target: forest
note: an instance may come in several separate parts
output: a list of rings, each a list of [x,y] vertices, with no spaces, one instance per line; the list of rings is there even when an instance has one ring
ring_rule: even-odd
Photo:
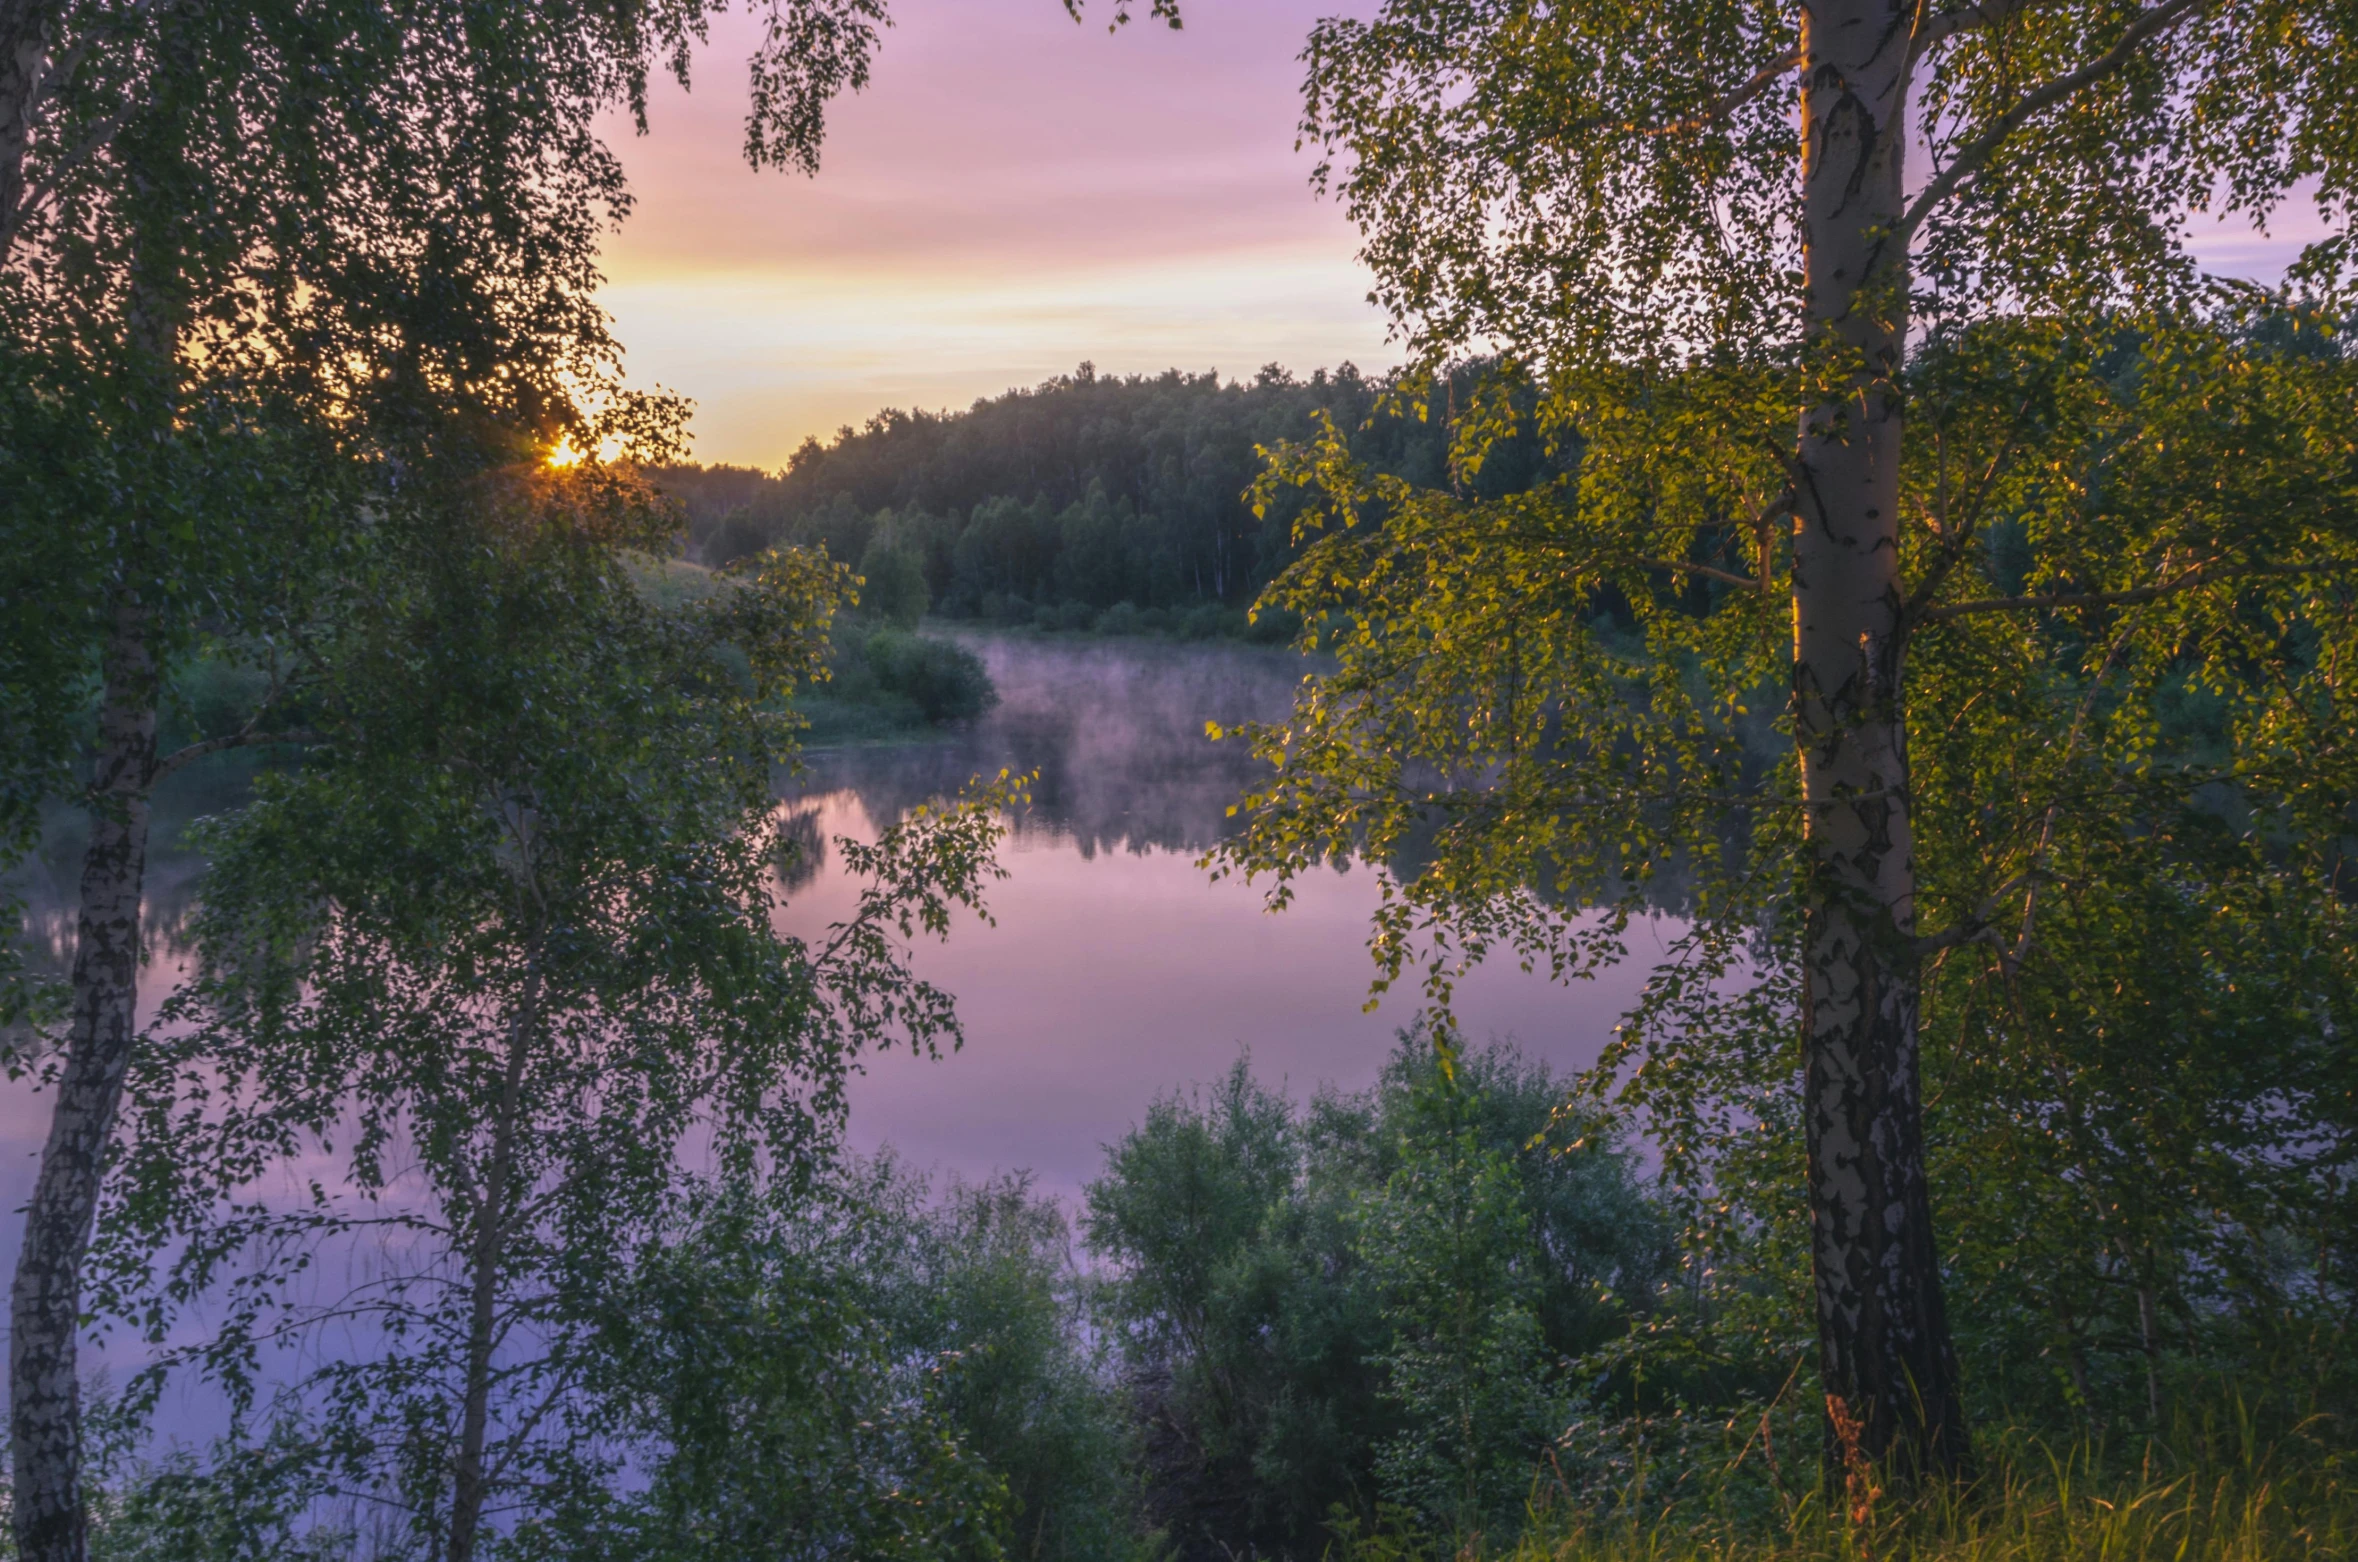
[[[1262,450],[1310,436],[1322,416],[1347,432],[1354,452],[1383,470],[1419,483],[1446,483],[1448,410],[1485,368],[1467,362],[1434,385],[1363,375],[1349,364],[1299,380],[1276,364],[1241,382],[1172,370],[1155,377],[1100,377],[1091,367],[951,413],[889,410],[825,443],[809,439],[779,472],[687,465],[650,471],[650,479],[685,505],[693,554],[714,567],[780,544],[821,548],[856,567],[889,611],[905,600],[949,619],[1053,630],[1291,639],[1294,623],[1279,612],[1255,630],[1247,610],[1295,553],[1292,506],[1253,503]],[[1537,439],[1503,444],[1479,482],[1488,493],[1527,486],[1553,459]]]
[[[1299,61],[1299,137],[1347,221],[1404,363],[1384,374],[1101,376],[1086,366],[952,413],[885,411],[773,473],[689,461],[690,405],[626,376],[600,269],[634,190],[610,140],[721,7],[532,0],[13,0],[0,6],[0,1031],[21,1197],[10,1295],[8,1554],[22,1562],[2303,1562],[2358,1553],[2358,21],[2307,0],[1388,0],[1315,23]],[[887,1060],[954,1081],[962,1116],[1021,1038],[973,1036],[947,950],[1076,947],[1134,917],[1128,957],[1089,950],[1053,996],[1133,1053],[1258,959],[1310,990],[1305,924],[1406,1019],[1357,1088],[1242,1054],[1214,1076],[1088,1105],[1121,1125],[1068,1195],[1019,1166],[931,1171],[923,1145],[861,1150],[853,1131]],[[1124,797],[1084,839],[1023,745],[1061,702],[985,731],[1005,651],[1250,658],[1281,703],[1144,746],[1134,681],[1092,705]],[[870,83],[885,0],[774,0],[746,60],[743,154],[757,170],[812,173],[830,109]],[[1566,1068],[1462,1022],[1486,981],[1614,999],[1597,1051]],[[1215,749],[1236,776],[1202,834],[1153,822],[1152,782]],[[1250,937],[1099,893],[1112,865],[1243,908]],[[2220,215],[2291,233],[2278,273],[2223,275],[2190,235]],[[1015,1108],[1024,1145],[1071,1107],[1077,1052]],[[1192,0],[1064,4],[1073,21],[1179,25]],[[1092,983],[1171,952],[1182,968],[1124,1008]],[[1017,915],[1058,872],[1085,888],[1024,945]]]

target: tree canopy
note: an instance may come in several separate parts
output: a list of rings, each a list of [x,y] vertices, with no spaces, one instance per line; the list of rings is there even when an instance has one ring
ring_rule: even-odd
[[[1964,1179],[1928,1183],[1926,1096],[1973,1059],[1976,1100],[1941,1095],[1932,1135],[2042,1136],[2127,1079],[2061,1060],[2123,1024],[2078,977],[2070,907],[2299,902],[2302,950],[2334,947],[2351,785],[2343,743],[2353,547],[2352,371],[2335,331],[2352,277],[2346,232],[2308,246],[2280,296],[2209,283],[2186,243],[2199,211],[2261,219],[2304,197],[2344,224],[2353,173],[2346,18],[2313,7],[2228,4],[1921,6],[1826,0],[1796,6],[1390,0],[1372,18],[1321,23],[1310,43],[1305,128],[1364,238],[1378,293],[1430,366],[1475,348],[1502,353],[1504,373],[1454,421],[1450,487],[1386,477],[1331,432],[1288,453],[1264,492],[1306,491],[1302,553],[1267,601],[1349,620],[1336,675],[1312,681],[1292,722],[1253,735],[1276,770],[1226,861],[1285,880],[1338,853],[1393,863],[1374,943],[1387,979],[1423,960],[1438,997],[1460,963],[1502,947],[1572,976],[1624,954],[1618,934],[1649,876],[1685,877],[1695,928],[1611,1058],[1699,1188],[1757,1166],[1757,1218],[1802,1210],[1832,1454],[1956,1472],[1968,1447],[1943,1275],[1958,1274]],[[2295,1078],[2306,1222],[2339,1198],[2340,1099],[2327,1068],[2340,978],[2314,969],[2241,1087]],[[1491,499],[1464,491],[1507,432],[1538,436],[1565,469],[1526,492]],[[2186,1280],[2209,1262],[2147,1230],[2121,1248],[2065,1241],[2084,1275],[2155,1264]],[[1782,1126],[1790,1160],[1731,1161],[1726,1129],[1750,1119]],[[2035,965],[2076,995],[2034,1019],[2023,984]],[[2242,1241],[2273,1241],[2257,1204]]]
[[[900,941],[979,905],[998,829],[988,799],[917,813],[874,844],[836,843],[866,884],[855,911],[812,946],[774,931],[785,839],[769,785],[793,731],[779,699],[817,671],[843,570],[782,554],[677,609],[652,608],[614,549],[667,536],[666,515],[628,504],[633,489],[579,471],[485,498],[462,517],[475,545],[430,544],[407,591],[351,627],[303,769],[258,780],[256,802],[219,828],[196,933],[204,964],[133,1065],[123,1169],[103,1221],[104,1297],[125,1299],[161,1339],[176,1295],[221,1294],[228,1305],[195,1360],[244,1412],[262,1359],[311,1327],[371,1325],[382,1339],[278,1388],[275,1413],[302,1426],[346,1488],[370,1494],[431,1552],[473,1557],[488,1516],[612,1477],[592,1455],[598,1410],[572,1401],[602,1310],[607,1261],[663,1232],[693,1143],[725,1179],[800,1187],[833,1157],[847,1073],[874,1047],[955,1045],[951,999],[913,976]],[[309,1304],[297,1285],[322,1245],[349,1239],[375,1253],[373,1281]],[[251,1192],[273,1165],[338,1155],[340,1174],[290,1202]],[[449,1424],[451,1442],[402,1436],[406,1423]]]
[[[1472,392],[1471,368],[1420,395],[1347,364],[1300,379],[1272,363],[1246,381],[1171,371],[1153,377],[1100,375],[1091,367],[951,413],[889,410],[825,443],[810,439],[776,475],[740,468],[666,467],[653,478],[688,506],[696,547],[713,564],[780,542],[825,546],[834,558],[921,569],[936,613],[1080,629],[1123,603],[1143,612],[1178,616],[1197,609],[1242,609],[1293,556],[1290,507],[1256,516],[1249,497],[1263,448],[1310,435],[1322,413],[1347,433],[1353,449],[1381,470],[1436,486],[1447,483],[1445,415],[1455,391]],[[1504,441],[1476,485],[1489,494],[1528,485],[1547,464],[1536,441]]]

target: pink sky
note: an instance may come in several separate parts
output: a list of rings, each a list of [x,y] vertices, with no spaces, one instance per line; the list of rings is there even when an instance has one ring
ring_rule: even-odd
[[[722,17],[699,60],[692,94],[666,84],[654,94],[648,138],[615,127],[639,206],[606,252],[607,291],[634,383],[663,385],[694,398],[699,459],[777,466],[800,441],[891,406],[955,407],[1095,361],[1101,372],[1217,371],[1239,378],[1274,360],[1303,372],[1349,359],[1374,369],[1394,361],[1340,209],[1308,188],[1312,156],[1294,149],[1302,43],[1317,16],[1364,7],[1327,0],[1188,0],[1186,28],[1074,26],[1056,0],[897,0],[870,89],[836,105],[818,177],[747,170],[740,154],[750,19]]]
[[[1371,370],[1396,362],[1341,210],[1308,188],[1312,154],[1294,149],[1303,40],[1319,15],[1372,12],[1377,0],[1185,0],[1185,31],[1138,24],[1112,37],[1101,24],[1110,0],[1092,0],[1097,24],[1074,26],[1057,0],[897,0],[870,89],[835,105],[819,176],[749,171],[741,157],[745,59],[757,34],[750,16],[721,17],[698,61],[693,94],[663,82],[653,94],[649,137],[613,126],[639,205],[606,252],[607,290],[634,384],[663,386],[693,398],[699,459],[776,467],[803,440],[892,407],[954,408],[1094,362],[1103,373],[1155,373],[1171,367],[1241,378],[1273,360],[1300,372],[1350,359]],[[2197,217],[2191,231],[2203,260],[2223,271],[2272,279],[2317,221],[2295,209],[2266,237]]]

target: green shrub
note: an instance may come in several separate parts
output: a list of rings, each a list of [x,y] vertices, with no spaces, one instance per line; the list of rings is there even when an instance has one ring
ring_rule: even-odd
[[[1649,1308],[1671,1262],[1671,1233],[1609,1135],[1558,1115],[1564,1083],[1503,1045],[1461,1054],[1448,1036],[1406,1034],[1375,1090],[1294,1105],[1260,1087],[1242,1062],[1216,1087],[1156,1101],[1142,1124],[1110,1148],[1106,1174],[1088,1189],[1087,1241],[1115,1270],[1108,1312],[1129,1357],[1152,1517],[1190,1554],[1318,1555],[1336,1508],[1371,1519],[1379,1502],[1401,1505],[1423,1529],[1465,1534],[1512,1520],[1575,1395],[1564,1365],[1627,1332],[1631,1310]]]
[[[904,629],[914,629],[931,605],[922,556],[914,549],[897,544],[889,534],[880,530],[863,551],[857,572],[861,578],[860,603],[870,613]]]
[[[1178,631],[1184,639],[1203,640],[1218,638],[1242,638],[1249,626],[1246,615],[1241,611],[1213,603],[1204,603],[1191,608],[1178,621]]]
[[[1094,627],[1098,634],[1129,636],[1144,632],[1140,611],[1133,602],[1122,601],[1107,609],[1097,617]]]
[[[1072,601],[1051,605],[1044,604],[1035,611],[1034,626],[1047,632],[1066,632],[1088,630],[1097,617],[1096,611],[1084,603]]]
[[[1033,619],[1034,607],[1026,597],[992,590],[982,594],[978,602],[977,615],[989,622],[1011,626],[1025,625]]]
[[[885,629],[869,637],[863,651],[879,688],[912,703],[927,722],[936,724],[975,717],[997,703],[997,692],[979,658],[963,647],[942,640]]]
[[[904,1350],[958,1363],[940,1401],[964,1448],[1002,1483],[1013,1544],[1008,1555],[1036,1562],[1117,1562],[1138,1553],[1127,1429],[1116,1383],[1087,1321],[1091,1284],[1073,1263],[1069,1222],[1055,1199],[1034,1193],[1027,1175],[1000,1176],[977,1184],[951,1179],[936,1190],[880,1161],[869,1206],[897,1224],[890,1255],[875,1255],[866,1266],[872,1311]]]
[[[1303,616],[1289,609],[1265,606],[1252,615],[1244,633],[1244,638],[1258,644],[1289,644],[1300,634],[1304,624]]]

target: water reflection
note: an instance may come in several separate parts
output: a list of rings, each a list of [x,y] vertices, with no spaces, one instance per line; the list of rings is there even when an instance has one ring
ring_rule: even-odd
[[[1245,1048],[1264,1079],[1303,1094],[1326,1082],[1354,1089],[1373,1081],[1396,1030],[1415,1015],[1413,992],[1364,1010],[1372,968],[1364,948],[1376,884],[1365,869],[1312,876],[1283,915],[1265,913],[1258,888],[1208,879],[1196,860],[1230,826],[1225,811],[1256,773],[1240,745],[1207,741],[1203,724],[1281,716],[1306,667],[1283,650],[970,636],[1001,691],[1001,705],[971,727],[925,743],[821,752],[781,788],[799,849],[782,923],[807,936],[850,914],[858,891],[827,844],[838,834],[868,839],[911,807],[1002,769],[1037,772],[1030,805],[1012,824],[988,925],[963,917],[948,942],[916,950],[920,974],[956,995],[968,1035],[964,1050],[939,1060],[873,1057],[851,1092],[853,1146],[973,1176],[1026,1167],[1046,1189],[1073,1196],[1100,1167],[1104,1145],[1137,1120],[1157,1093],[1218,1077]],[[1459,988],[1459,1014],[1470,1035],[1512,1034],[1532,1053],[1567,1069],[1591,1060],[1629,999],[1653,941],[1639,929],[1630,968],[1567,990],[1504,965],[1481,971]],[[151,1017],[187,966],[182,932],[202,874],[186,826],[241,799],[244,775],[221,767],[175,778],[159,801],[150,875],[151,951],[141,976],[141,1017]],[[73,890],[83,842],[78,818],[63,813],[17,880],[31,899],[26,938],[61,974],[71,951]],[[49,1099],[21,1082],[0,1093],[0,1210],[22,1209],[48,1123]],[[190,1437],[216,1428],[219,1396],[192,1380],[165,1405],[163,1429]],[[136,1338],[118,1333],[89,1353],[87,1364],[125,1370],[145,1355]],[[286,1191],[334,1169],[324,1162],[284,1168]],[[13,1265],[20,1223],[0,1219],[0,1264]],[[383,1255],[350,1255],[347,1280]],[[332,1255],[322,1255],[321,1284],[339,1279]]]
[[[1313,876],[1283,915],[1264,912],[1258,888],[1210,881],[1196,860],[1231,825],[1225,813],[1258,769],[1237,742],[1210,743],[1203,725],[1282,716],[1306,667],[1292,652],[1222,645],[1195,647],[970,636],[1001,691],[1001,706],[967,730],[919,747],[848,749],[816,756],[789,790],[809,831],[866,837],[911,806],[1002,768],[1038,772],[1031,808],[1015,821],[1004,859],[1011,875],[990,893],[996,926],[960,925],[948,943],[919,950],[921,971],[957,995],[969,1036],[964,1052],[936,1063],[881,1057],[853,1090],[853,1139],[864,1149],[889,1142],[913,1161],[975,1173],[1022,1165],[1052,1188],[1072,1192],[1096,1172],[1103,1150],[1159,1092],[1217,1076],[1246,1048],[1265,1077],[1302,1093],[1328,1082],[1352,1089],[1372,1081],[1395,1031],[1414,1017],[1415,994],[1393,994],[1366,1012],[1372,968],[1364,946],[1377,889],[1365,869]],[[1458,990],[1459,1015],[1471,1035],[1506,1034],[1565,1069],[1587,1064],[1605,1041],[1657,941],[1637,929],[1631,968],[1567,989],[1503,965],[1478,972]],[[786,924],[812,934],[850,909],[852,889],[824,865],[796,889]]]
[[[1415,994],[1394,994],[1366,1013],[1371,967],[1364,946],[1376,886],[1365,869],[1313,876],[1283,915],[1265,913],[1258,888],[1209,880],[1196,861],[1230,824],[1225,812],[1257,772],[1239,743],[1210,743],[1204,724],[1280,717],[1307,667],[1283,649],[963,636],[987,664],[1002,701],[986,718],[930,742],[818,752],[782,787],[801,847],[784,924],[814,934],[850,911],[856,891],[826,843],[837,834],[867,839],[911,807],[1002,769],[1038,772],[1003,855],[1010,876],[990,892],[995,926],[962,921],[949,942],[917,951],[920,972],[958,997],[969,1040],[962,1052],[937,1062],[878,1057],[853,1092],[853,1140],[864,1149],[889,1143],[913,1161],[974,1174],[1026,1166],[1049,1187],[1073,1192],[1097,1170],[1103,1145],[1136,1119],[1157,1092],[1218,1076],[1244,1047],[1267,1078],[1299,1090],[1372,1081],[1395,1030],[1414,1018]],[[1459,988],[1459,1015],[1471,1035],[1507,1034],[1564,1068],[1590,1061],[1627,1003],[1656,940],[1640,928],[1624,971],[1567,989],[1503,965],[1481,971]],[[186,843],[187,824],[240,798],[243,775],[226,768],[177,778],[160,798],[151,863],[151,951],[141,979],[142,1016],[152,1015],[186,967],[181,935],[203,865]],[[61,973],[69,954],[80,822],[61,813],[42,849],[17,875],[31,902],[25,934],[37,954]],[[0,1097],[0,1201],[20,1206],[46,1126],[48,1101],[20,1083]],[[14,1254],[14,1222],[0,1222],[0,1263]]]
[[[1290,651],[1222,645],[1188,647],[1129,641],[1063,641],[967,634],[958,638],[982,658],[1000,693],[1000,703],[983,718],[937,741],[885,748],[852,748],[811,755],[795,787],[810,794],[849,791],[871,818],[895,817],[920,802],[954,791],[972,775],[1036,770],[1032,809],[1015,824],[1026,837],[1046,833],[1089,859],[1104,851],[1201,851],[1220,838],[1226,811],[1259,770],[1240,742],[1209,742],[1204,723],[1275,719],[1285,713],[1307,664]]]

